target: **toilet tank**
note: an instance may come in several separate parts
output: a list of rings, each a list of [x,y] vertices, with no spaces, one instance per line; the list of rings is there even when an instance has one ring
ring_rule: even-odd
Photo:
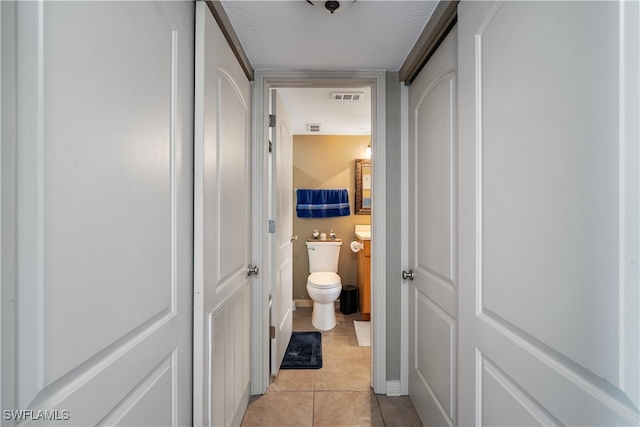
[[[310,273],[319,272],[332,272],[337,273],[338,269],[338,264],[340,249],[342,242],[337,240],[329,240],[325,241],[319,240],[312,240],[306,242],[309,261],[309,269]]]

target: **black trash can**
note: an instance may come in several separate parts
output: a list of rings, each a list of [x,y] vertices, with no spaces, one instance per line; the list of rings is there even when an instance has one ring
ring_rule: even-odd
[[[351,285],[343,286],[340,297],[340,309],[341,313],[346,314],[351,314],[357,312],[357,288]]]

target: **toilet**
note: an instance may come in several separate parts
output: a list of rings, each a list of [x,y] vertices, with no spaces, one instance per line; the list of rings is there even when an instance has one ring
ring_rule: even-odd
[[[309,260],[309,267],[310,275],[308,276],[306,288],[310,297],[313,301],[312,322],[314,328],[325,331],[335,328],[336,322],[334,303],[340,295],[342,288],[340,276],[337,274],[340,249],[342,243],[339,239],[335,240],[320,240],[310,239],[306,242]]]

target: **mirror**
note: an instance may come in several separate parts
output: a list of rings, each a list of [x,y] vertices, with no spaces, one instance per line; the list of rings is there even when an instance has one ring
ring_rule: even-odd
[[[372,181],[371,168],[371,161],[367,159],[356,159],[355,162],[356,166],[355,181],[356,186],[355,205],[355,215],[371,215],[371,185]]]

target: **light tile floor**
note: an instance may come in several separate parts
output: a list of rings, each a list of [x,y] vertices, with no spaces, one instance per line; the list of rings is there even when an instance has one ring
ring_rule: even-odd
[[[371,354],[370,347],[358,347],[353,321],[362,319],[359,314],[345,315],[336,310],[337,326],[330,331],[322,332],[323,368],[316,370],[280,370],[265,395],[252,397],[242,423],[243,427],[264,426],[400,426],[413,427],[422,425],[408,396],[390,397],[375,394],[370,387]],[[316,330],[311,323],[311,308],[298,308],[293,314],[293,331],[312,331]]]

